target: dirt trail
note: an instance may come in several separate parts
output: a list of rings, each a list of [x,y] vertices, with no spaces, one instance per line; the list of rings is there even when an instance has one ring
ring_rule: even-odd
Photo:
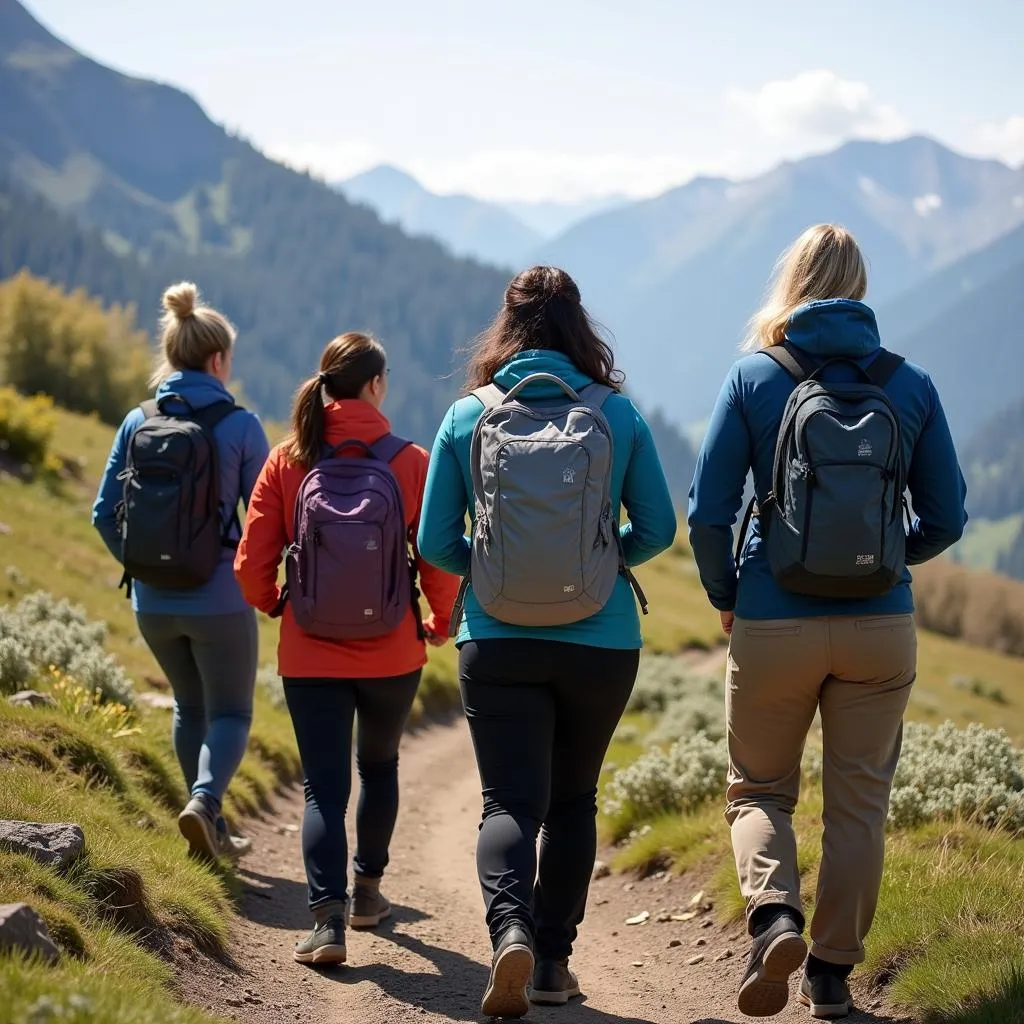
[[[297,1020],[317,1024],[379,1024],[417,1020],[429,1024],[480,1021],[479,1002],[486,981],[489,950],[474,866],[474,847],[481,799],[466,725],[435,727],[406,740],[402,755],[402,804],[385,891],[395,906],[395,918],[377,933],[349,933],[349,965],[320,972],[291,963],[291,946],[308,924],[297,824],[301,821],[301,796],[297,791],[281,804],[275,819],[254,823],[250,831],[258,849],[245,863],[235,955],[239,968],[193,974],[183,985],[187,999],[227,1017],[256,1024]],[[632,881],[611,876],[595,882],[573,963],[587,998],[561,1009],[532,1009],[528,1019],[539,1024],[728,1024],[746,1020],[735,1009],[734,996],[749,946],[739,927],[704,926],[703,918],[683,923],[654,923],[659,910],[686,907],[699,881],[686,876]],[[810,1019],[796,1003],[774,1020],[785,1023]],[[879,1011],[849,1018],[857,1024],[893,1022]],[[653,920],[641,926],[625,926],[626,917],[648,910]],[[688,967],[686,961],[703,954],[702,963]]]

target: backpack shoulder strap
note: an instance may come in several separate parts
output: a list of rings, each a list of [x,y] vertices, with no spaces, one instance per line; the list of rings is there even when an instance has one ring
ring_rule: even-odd
[[[369,450],[375,458],[386,463],[391,463],[401,451],[405,450],[412,442],[389,433],[370,446]]]
[[[789,343],[785,343],[768,347],[760,350],[779,365],[798,384],[802,383],[812,375],[817,368],[799,349]]]
[[[244,411],[242,407],[229,400],[223,400],[198,410],[189,417],[197,422],[210,431],[214,430],[219,423],[235,412]]]
[[[882,348],[870,364],[863,368],[866,375],[877,387],[884,388],[898,369],[905,362],[905,358]]]
[[[144,420],[148,420],[160,414],[159,405],[155,399],[151,399],[141,403],[139,407],[143,414]]]
[[[494,408],[502,403],[506,394],[500,387],[492,382],[492,383],[473,390],[471,394],[480,400],[484,407],[485,411]]]
[[[579,390],[580,397],[585,400],[587,404],[597,409],[601,409],[608,398],[614,393],[614,389],[605,385],[594,382]]]

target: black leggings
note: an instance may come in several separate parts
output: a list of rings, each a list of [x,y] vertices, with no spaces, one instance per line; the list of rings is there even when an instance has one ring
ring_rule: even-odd
[[[535,936],[538,956],[556,959],[569,956],[583,916],[596,852],[596,788],[607,748],[634,685],[639,663],[638,650],[616,650],[534,639],[495,639],[464,643],[460,651],[460,677],[463,700],[475,748],[483,789],[483,816],[477,848],[477,865],[491,938],[494,945],[513,923],[524,927]],[[539,864],[536,847],[538,832],[541,838]]]
[[[398,750],[404,727],[419,684],[420,670],[406,676],[371,679],[283,679],[285,694],[299,749],[304,774],[305,810],[302,834],[302,847],[312,911],[347,901],[348,849],[345,818],[351,789],[353,717],[356,721],[356,764],[362,786],[356,816],[357,847],[353,865],[355,873],[370,878],[381,878],[388,863],[388,851],[399,809]]]

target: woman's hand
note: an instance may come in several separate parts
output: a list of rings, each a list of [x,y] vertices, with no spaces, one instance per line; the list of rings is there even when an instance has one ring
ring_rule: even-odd
[[[436,632],[430,626],[424,626],[424,638],[427,644],[434,647],[440,647],[444,646],[448,639],[447,635],[442,635]]]
[[[730,611],[728,612],[722,611],[720,615],[721,624],[723,631],[728,637],[732,635],[735,617],[734,612]]]

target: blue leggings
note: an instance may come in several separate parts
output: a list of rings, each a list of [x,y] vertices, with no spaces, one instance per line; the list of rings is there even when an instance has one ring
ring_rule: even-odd
[[[346,815],[351,788],[353,719],[356,723],[356,761],[361,787],[356,819],[357,847],[353,865],[356,873],[368,878],[381,878],[388,863],[388,853],[399,807],[398,754],[400,739],[420,681],[419,670],[405,676],[369,679],[284,679],[285,695],[294,726],[304,773],[305,803],[302,843],[308,885],[309,905],[312,910],[346,902],[348,855]]]
[[[186,784],[192,795],[203,793],[219,805],[245,753],[252,716],[253,697],[258,655],[258,639],[255,612],[248,610],[224,615],[189,615],[137,614],[141,634],[169,681],[175,698],[172,739]]]

